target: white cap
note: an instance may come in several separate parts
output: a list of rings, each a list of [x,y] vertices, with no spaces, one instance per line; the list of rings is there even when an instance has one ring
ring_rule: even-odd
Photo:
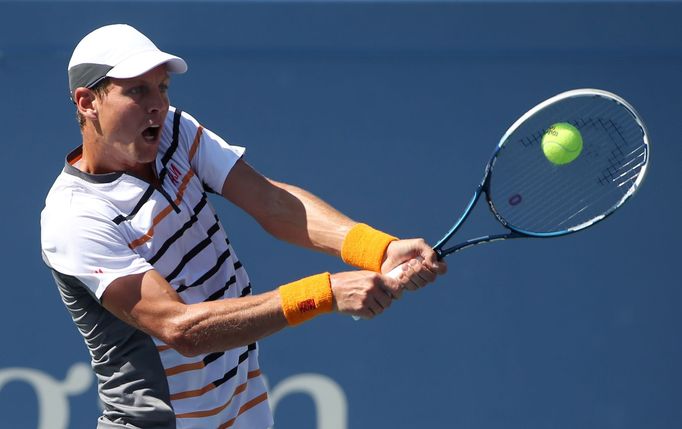
[[[68,66],[69,85],[72,96],[74,90],[79,87],[91,88],[106,77],[123,78],[131,78],[139,76],[162,64],[167,64],[168,72],[183,73],[187,71],[187,64],[182,58],[166,53],[158,49],[150,39],[131,26],[123,24],[115,24],[98,28],[87,35],[80,41],[74,50]]]

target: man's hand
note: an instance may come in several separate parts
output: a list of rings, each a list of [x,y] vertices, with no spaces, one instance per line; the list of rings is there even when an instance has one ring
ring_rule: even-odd
[[[369,271],[351,271],[332,274],[330,278],[334,302],[334,309],[339,312],[367,319],[371,318],[381,313],[390,306],[392,300],[400,298],[404,285],[400,280]]]
[[[443,261],[438,261],[435,252],[421,239],[405,240],[393,242],[389,248],[395,243],[393,251],[395,255],[391,261],[401,261],[396,265],[401,265],[399,273],[390,275],[375,273],[371,271],[354,271],[332,274],[330,278],[334,302],[334,309],[339,312],[367,319],[372,318],[380,314],[391,305],[392,300],[401,298],[403,290],[416,290],[435,280],[437,275],[445,273],[447,266]],[[391,265],[385,262],[382,268],[390,271]],[[408,255],[414,255],[413,259],[402,259]]]
[[[447,265],[444,260],[439,260],[435,251],[422,239],[407,239],[394,241],[390,243],[386,251],[385,257],[381,268],[383,273],[387,273],[403,263],[407,263],[402,268],[403,273],[400,278],[406,289],[411,290],[416,290],[435,280],[437,276],[446,273],[447,269]]]

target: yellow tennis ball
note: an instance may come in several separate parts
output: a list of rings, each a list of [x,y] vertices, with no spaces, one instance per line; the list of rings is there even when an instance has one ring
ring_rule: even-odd
[[[547,129],[543,136],[541,144],[544,155],[549,161],[556,165],[562,165],[567,164],[575,160],[581,153],[583,146],[583,140],[580,131],[569,123],[562,122],[554,124]]]

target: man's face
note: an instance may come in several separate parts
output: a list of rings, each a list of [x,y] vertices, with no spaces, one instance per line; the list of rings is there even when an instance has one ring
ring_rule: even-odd
[[[97,113],[98,129],[106,149],[107,163],[113,170],[134,170],[142,164],[152,162],[157,155],[163,123],[169,108],[168,91],[169,77],[164,64],[138,77],[127,79],[112,79],[107,93],[97,100]]]

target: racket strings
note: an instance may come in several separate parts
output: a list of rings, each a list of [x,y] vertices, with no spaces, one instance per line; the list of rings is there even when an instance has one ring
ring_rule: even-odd
[[[614,121],[605,121],[600,118],[599,123],[610,137],[613,144],[613,149],[608,160],[609,166],[603,170],[602,175],[599,180],[605,182],[609,180],[615,180],[614,177],[615,173],[621,169],[623,165],[623,161],[626,156],[623,150],[622,143],[626,143],[626,138],[617,125],[612,122]],[[617,134],[618,139],[613,137],[612,132]]]
[[[581,226],[591,218],[596,218],[613,206],[616,206],[627,196],[636,176],[628,176],[621,182],[616,184],[615,188],[618,192],[611,191],[607,192],[597,187],[592,187],[588,184],[571,188],[571,194],[566,191],[560,192],[561,198],[553,201],[544,199],[544,214],[543,218],[538,218],[537,213],[526,212],[526,216],[520,216],[514,219],[515,224],[530,229],[541,231],[553,231],[559,228],[568,229],[572,227]],[[585,189],[592,189],[589,193],[579,193]],[[605,186],[603,180],[600,185]],[[573,221],[572,225],[567,223]],[[624,184],[628,186],[623,188]]]
[[[578,226],[585,227],[584,223],[591,219],[598,220],[601,214],[609,208],[615,206],[622,204],[622,200],[628,196],[634,189],[632,189],[634,182],[640,174],[641,168],[645,163],[641,163],[629,170],[635,173],[631,176],[626,178],[619,183],[615,183],[622,175],[614,178],[608,182],[598,179],[599,184],[603,186],[608,186],[613,184],[611,192],[604,192],[601,188],[594,187],[578,201],[576,201],[576,205],[582,205],[578,208],[562,206],[557,204],[553,211],[547,213],[548,226],[553,224],[559,227],[565,228]],[[565,213],[575,210],[575,212],[564,219],[556,222],[552,220],[565,215]],[[573,220],[580,214],[584,215],[585,219],[569,224],[568,221]],[[590,212],[589,208],[596,209]],[[639,155],[643,157],[644,153]],[[626,184],[627,188],[623,189]]]
[[[567,228],[580,225],[592,218],[596,218],[602,213],[614,205],[620,205],[621,199],[627,196],[633,183],[639,175],[639,171],[635,171],[633,175],[616,184],[611,191],[607,192],[589,183],[579,183],[569,188],[559,188],[558,180],[544,181],[544,186],[537,189],[535,193],[526,190],[527,199],[535,198],[539,200],[542,195],[547,195],[548,190],[554,190],[557,195],[554,199],[543,198],[542,213],[534,210],[519,211],[516,217],[508,220],[514,225],[520,228],[538,231],[553,231],[560,228]],[[571,226],[567,225],[567,221],[575,219],[579,215],[583,215],[580,221],[576,220]],[[602,187],[616,181],[615,177],[613,181],[606,182],[597,180]],[[639,168],[644,164],[638,164]],[[627,184],[627,188],[621,189]]]
[[[590,196],[586,197],[584,201],[591,201],[589,204],[585,205],[562,221],[557,223],[557,226],[565,227],[568,225],[573,225],[573,228],[579,229],[597,221],[603,217],[602,214],[596,214],[589,219],[581,223],[578,222],[570,223],[569,222],[581,214],[587,211],[590,207],[595,205],[600,200],[604,200],[609,199],[609,204],[611,201],[612,195],[605,193],[599,193],[595,192]],[[629,177],[614,186],[619,189],[628,184],[627,190],[621,192],[621,199],[613,206],[617,207],[634,191],[633,182],[639,175],[639,170],[634,176]],[[638,165],[643,166],[643,163]],[[615,182],[617,178],[612,181]]]
[[[639,125],[630,111],[614,101],[583,97],[577,100],[565,100],[542,110],[525,122],[502,143],[495,159],[488,198],[492,201],[498,216],[519,230],[550,233],[573,228],[580,228],[601,218],[624,202],[633,192],[646,166],[648,154],[643,128]],[[584,143],[583,153],[570,164],[558,166],[551,164],[545,157],[541,148],[541,141],[546,127],[557,122],[569,122],[581,131]]]
[[[617,186],[620,187],[630,181],[635,181],[641,173],[641,169],[645,164],[645,153],[641,153],[637,155],[637,158],[642,158],[639,163],[632,166],[629,165],[630,163],[621,167],[622,168],[617,171],[621,171],[625,168],[629,168],[623,173],[613,179],[613,183],[621,179],[625,176],[630,175],[620,182]]]
[[[617,189],[625,185],[629,185],[627,189],[623,194],[621,201],[615,204],[616,208],[631,194],[635,191],[634,182],[641,172],[637,171],[635,175],[627,178],[616,185]],[[588,209],[591,205],[587,205],[557,224],[559,226],[565,226],[573,219]],[[597,215],[586,221],[581,224],[578,224],[573,228],[580,229],[601,219],[605,214],[601,215]],[[603,194],[597,198],[603,199],[609,198],[609,194]],[[645,163],[641,163],[636,166],[641,167]]]

